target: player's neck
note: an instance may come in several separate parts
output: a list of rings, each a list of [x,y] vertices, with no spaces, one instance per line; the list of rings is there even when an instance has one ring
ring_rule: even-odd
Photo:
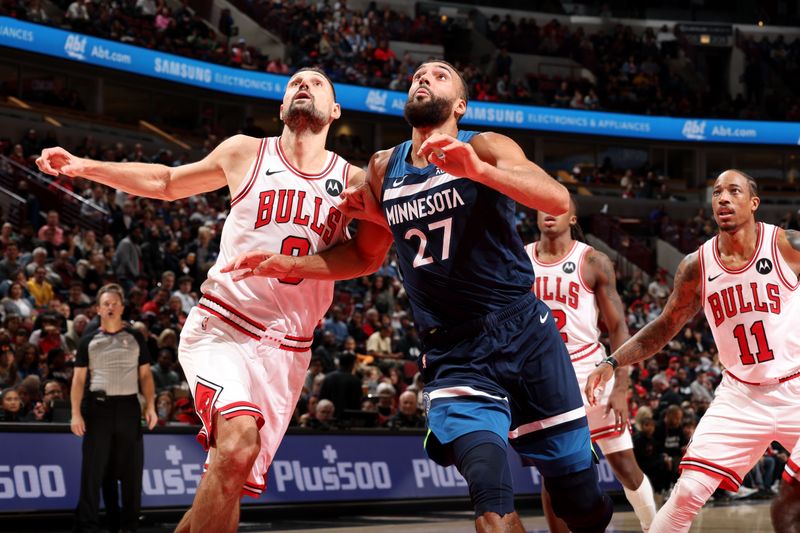
[[[417,153],[423,143],[430,137],[435,134],[440,133],[448,135],[455,138],[458,134],[458,127],[456,121],[448,121],[443,124],[429,128],[414,128],[412,131],[412,146],[410,156],[412,164],[416,167],[425,167],[430,163],[423,157],[417,156]]]
[[[718,246],[720,254],[724,256],[734,256],[744,259],[752,257],[758,242],[759,225],[753,220],[730,232],[719,232]]]
[[[552,260],[557,260],[563,258],[570,250],[574,242],[569,233],[565,232],[564,234],[552,238],[547,236],[542,235],[536,250],[538,256],[542,257],[546,257]]]
[[[325,149],[327,134],[327,128],[316,134],[310,131],[295,132],[284,126],[279,142],[284,155],[293,166],[303,172],[310,174],[318,173],[323,167],[327,161],[328,155]]]

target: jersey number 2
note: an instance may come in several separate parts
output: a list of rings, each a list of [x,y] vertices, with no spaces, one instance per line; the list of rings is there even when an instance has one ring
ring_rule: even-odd
[[[567,318],[566,314],[563,310],[557,309],[559,310],[552,310],[553,318],[554,316],[555,323],[560,333],[563,342],[566,343],[568,342],[568,337],[565,332],[561,331],[566,325]]]
[[[285,255],[304,256],[309,254],[310,246],[310,242],[306,237],[290,236],[283,240],[281,248],[281,254]],[[277,280],[281,283],[293,285],[297,285],[304,280],[303,278],[295,277],[287,277]]]
[[[751,352],[744,324],[739,324],[734,328],[733,333],[738,343],[740,351],[740,359],[744,365],[749,365],[766,362],[774,359],[774,352],[769,346],[765,333],[763,321],[757,321],[751,325],[750,332],[755,339],[758,351],[754,356]]]
[[[420,230],[416,228],[411,228],[405,233],[404,238],[409,241],[412,237],[417,237],[420,241],[417,255],[415,257],[412,264],[414,268],[416,268],[433,263],[434,260],[432,256],[424,256],[428,241],[428,237]],[[432,223],[428,225],[428,230],[431,231],[438,229],[443,229],[444,231],[441,258],[442,261],[447,260],[449,256],[452,226],[452,217],[440,221]]]

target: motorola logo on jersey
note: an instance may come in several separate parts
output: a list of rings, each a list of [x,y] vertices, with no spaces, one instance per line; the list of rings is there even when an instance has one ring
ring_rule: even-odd
[[[756,264],[756,269],[760,274],[764,275],[768,274],[773,270],[773,266],[771,260],[767,258],[763,258],[758,260]]]
[[[335,179],[328,179],[325,185],[325,189],[328,194],[332,196],[339,196],[343,189],[342,183]]]
[[[570,262],[566,262],[563,266],[563,271],[568,274],[575,272],[576,268],[576,266],[574,262],[568,261]]]

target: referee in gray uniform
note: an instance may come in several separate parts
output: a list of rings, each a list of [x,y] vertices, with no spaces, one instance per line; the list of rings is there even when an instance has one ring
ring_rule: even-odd
[[[141,502],[141,487],[143,463],[143,446],[141,426],[141,411],[137,393],[141,390],[146,402],[145,415],[147,426],[151,429],[158,423],[154,405],[154,384],[150,367],[150,357],[144,340],[140,334],[122,321],[124,306],[124,295],[120,285],[110,284],[101,288],[97,296],[100,328],[82,337],[79,343],[71,392],[72,417],[71,430],[75,435],[83,437],[80,499],[78,504],[74,531],[97,531],[100,491],[105,475],[109,472],[112,483],[121,480],[122,506],[119,525],[122,531],[135,531]],[[115,502],[110,505],[112,509],[116,507]]]

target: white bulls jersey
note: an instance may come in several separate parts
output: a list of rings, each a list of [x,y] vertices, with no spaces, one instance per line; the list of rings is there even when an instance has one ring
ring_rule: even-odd
[[[315,254],[334,245],[347,237],[347,220],[337,207],[341,202],[339,195],[347,185],[349,164],[332,152],[328,152],[328,161],[321,173],[314,175],[302,173],[291,165],[284,156],[278,136],[262,140],[258,153],[241,185],[232,198],[230,212],[223,227],[219,257],[201,288],[204,295],[201,305],[210,311],[234,317],[237,329],[259,337],[265,329],[305,339],[310,338],[315,327],[330,305],[333,293],[333,281],[308,279],[279,279],[252,277],[236,283],[230,274],[221,274],[219,269],[244,252],[260,249],[301,256]]]
[[[724,267],[718,253],[718,236],[700,246],[698,253],[701,267],[703,309],[712,331],[722,364],[734,377],[746,382],[761,384],[777,382],[800,371],[800,292],[796,291],[798,284],[797,278],[779,252],[777,246],[778,227],[760,222],[755,253],[747,265],[736,271]]]
[[[526,245],[526,250],[532,261],[535,274],[535,281],[532,289],[538,298],[551,308],[557,326],[566,345],[572,361],[593,370],[597,362],[605,357],[604,347],[599,341],[600,333],[598,322],[599,313],[594,294],[587,286],[581,275],[581,268],[585,257],[592,249],[589,245],[575,240],[571,248],[564,257],[553,263],[546,263],[540,260],[536,252],[537,242]]]

